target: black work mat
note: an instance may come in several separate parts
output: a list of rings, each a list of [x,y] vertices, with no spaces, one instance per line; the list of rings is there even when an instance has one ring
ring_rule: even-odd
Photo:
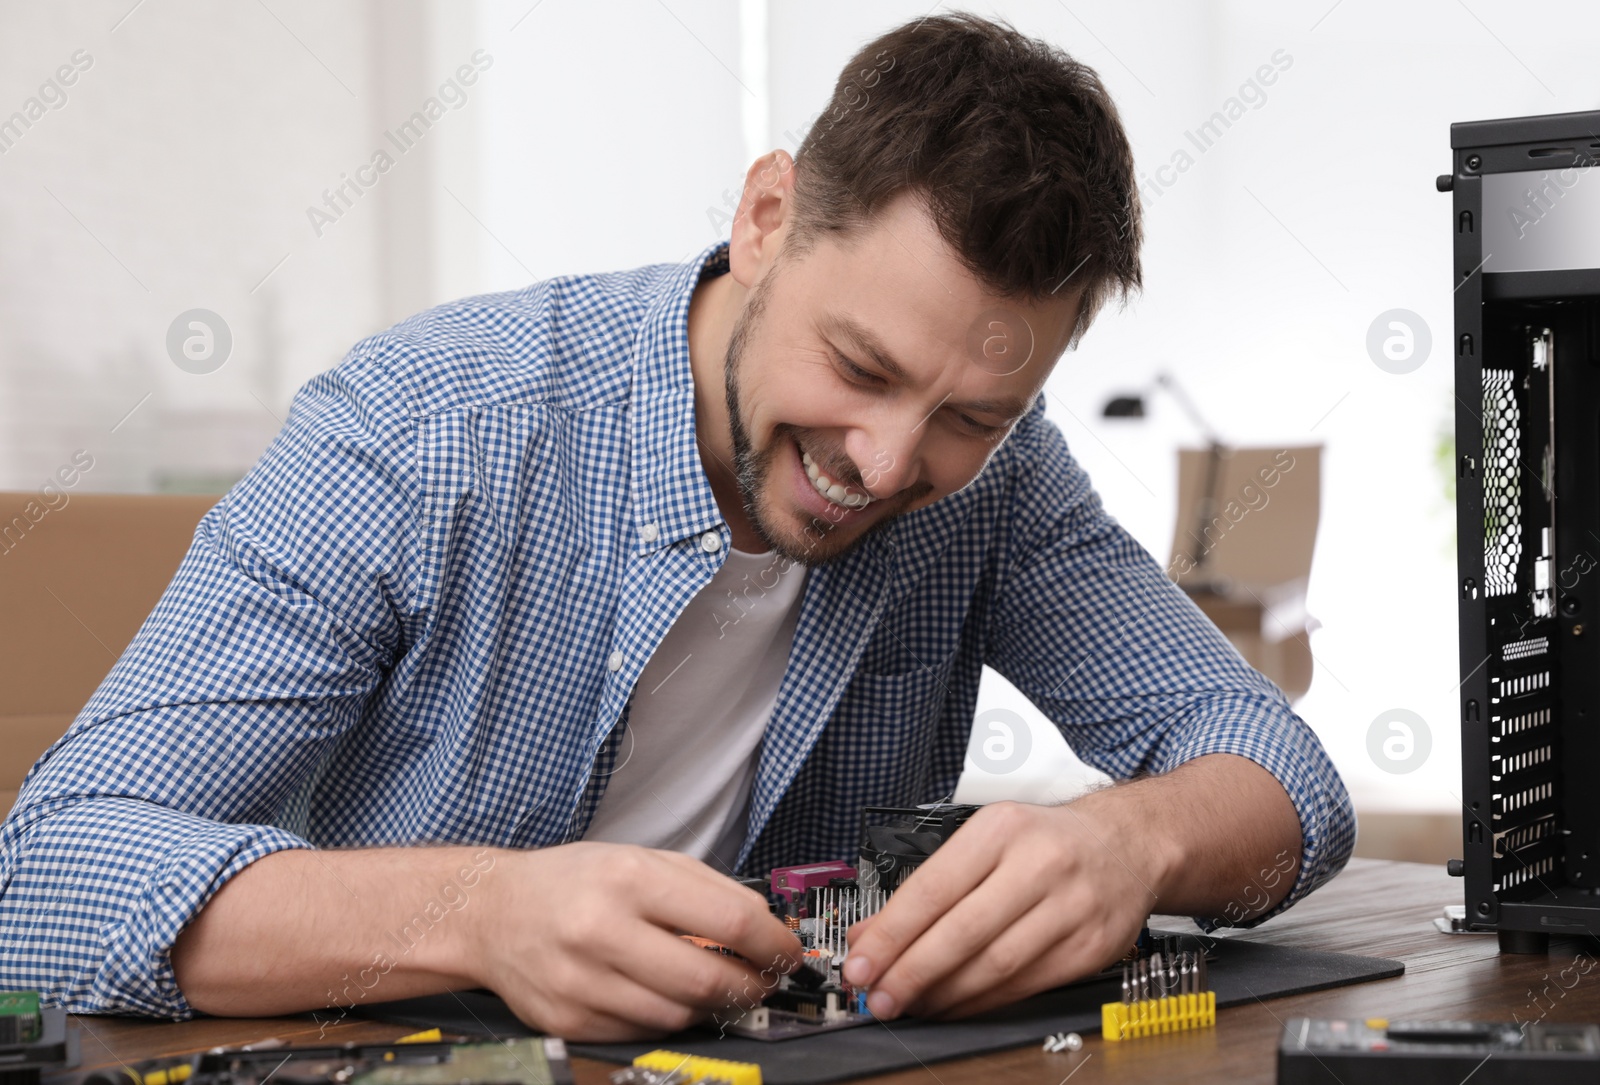
[[[719,1037],[714,1028],[689,1030],[656,1043],[567,1044],[572,1054],[624,1064],[647,1051],[663,1048],[684,1053],[759,1063],[765,1085],[817,1085],[1042,1042],[1054,1031],[1099,1032],[1102,1002],[1120,1000],[1120,982],[1109,980],[1054,989],[982,1016],[944,1023],[900,1019],[791,1041],[765,1042],[733,1036]],[[1405,965],[1393,960],[1254,943],[1236,938],[1217,939],[1208,977],[1219,1008],[1402,975]],[[416,1027],[437,1027],[448,1032],[499,1038],[533,1035],[494,994],[472,991],[370,1005],[358,1011],[366,1016]]]

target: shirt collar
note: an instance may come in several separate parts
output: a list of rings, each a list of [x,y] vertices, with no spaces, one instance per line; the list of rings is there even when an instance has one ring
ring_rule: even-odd
[[[690,300],[699,281],[728,271],[728,241],[718,241],[694,259],[671,270],[646,315],[635,349],[630,408],[631,464],[635,550],[642,554],[712,530],[720,534],[724,546],[731,544],[731,536],[705,476],[695,429],[695,387],[690,362],[687,321]]]

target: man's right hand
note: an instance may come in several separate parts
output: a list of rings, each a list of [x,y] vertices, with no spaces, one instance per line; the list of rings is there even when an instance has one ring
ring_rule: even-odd
[[[483,911],[472,919],[468,950],[475,959],[471,971],[529,1025],[572,1040],[613,1041],[659,1037],[705,1019],[715,1011],[725,1020],[759,1003],[803,957],[799,939],[772,915],[765,898],[699,861],[678,853],[612,843],[584,842],[526,851],[496,851],[496,870],[484,880]],[[727,946],[745,960],[708,951],[677,936],[681,930]]]
[[[726,1021],[759,1003],[802,958],[800,942],[770,911],[762,895],[682,854],[611,843],[581,842],[533,850],[435,846],[279,851],[258,860],[226,882],[179,935],[170,951],[175,980],[192,1009],[218,1016],[260,1016],[311,1011],[325,1024],[341,1021],[353,1006],[483,986],[495,990],[528,1025],[574,1040],[609,1041],[659,1036],[721,1011]],[[746,960],[707,951],[677,936],[681,930],[724,944]]]

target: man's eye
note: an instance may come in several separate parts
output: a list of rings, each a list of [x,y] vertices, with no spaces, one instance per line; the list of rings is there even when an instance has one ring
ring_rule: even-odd
[[[837,362],[846,377],[856,383],[869,384],[876,383],[879,378],[851,362],[842,356],[836,355]]]
[[[989,437],[997,434],[1004,430],[1005,426],[999,426],[986,424],[958,412],[956,416],[960,422],[977,436]]]

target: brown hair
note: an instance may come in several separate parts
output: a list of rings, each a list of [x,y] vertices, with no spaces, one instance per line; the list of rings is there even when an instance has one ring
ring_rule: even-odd
[[[906,23],[862,47],[841,73],[827,108],[817,117],[795,155],[795,209],[790,241],[796,252],[805,252],[821,232],[847,233],[869,224],[891,199],[909,188],[922,197],[939,233],[976,277],[1001,296],[1043,300],[1065,287],[1082,293],[1074,345],[1112,292],[1123,300],[1141,285],[1139,250],[1142,233],[1132,153],[1115,107],[1095,72],[1046,42],[1025,37],[1009,26],[968,14],[951,14]]]

